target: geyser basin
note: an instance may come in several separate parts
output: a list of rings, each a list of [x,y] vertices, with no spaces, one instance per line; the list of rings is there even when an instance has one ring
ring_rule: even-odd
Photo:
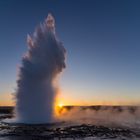
[[[19,69],[19,73],[17,83],[16,100],[15,115],[16,115],[15,119],[17,123],[39,124],[44,123],[49,123],[53,122],[54,107],[56,92],[56,85],[54,85],[56,76],[65,68],[65,54],[66,52],[61,42],[56,38],[55,29],[55,21],[52,15],[48,13],[48,16],[44,23],[37,27],[32,37],[28,35],[27,40],[27,41],[29,48],[27,52],[22,59],[22,63]]]

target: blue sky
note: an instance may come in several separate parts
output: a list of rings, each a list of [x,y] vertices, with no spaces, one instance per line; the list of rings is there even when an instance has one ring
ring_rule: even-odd
[[[14,0],[4,0],[0,2],[0,57],[0,104],[5,101],[7,103],[11,101],[10,93],[15,91],[18,67],[22,56],[27,50],[26,39],[27,33],[32,34],[37,25],[44,20],[49,12],[53,14],[56,20],[56,29],[58,37],[63,43],[67,51],[67,67],[60,80],[61,92],[60,98],[64,104],[132,104],[136,104],[140,103],[140,7],[140,0],[63,0],[42,0],[30,1],[26,0],[22,1]]]

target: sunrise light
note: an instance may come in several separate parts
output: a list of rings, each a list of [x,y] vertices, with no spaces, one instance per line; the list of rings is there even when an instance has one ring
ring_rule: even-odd
[[[63,103],[59,103],[58,106],[60,108],[61,108],[65,105]]]

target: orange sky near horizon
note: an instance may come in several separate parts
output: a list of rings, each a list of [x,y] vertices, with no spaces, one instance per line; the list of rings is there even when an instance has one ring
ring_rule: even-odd
[[[12,94],[4,93],[5,94],[0,94],[0,106],[14,106],[15,104],[14,105],[14,100]]]
[[[65,95],[61,94],[59,94],[56,100],[57,100],[57,105],[61,105],[59,104],[66,105],[78,105],[76,106],[80,105],[78,106],[82,105],[80,106],[85,105],[85,106],[88,105],[86,106],[95,105],[139,105],[139,101],[136,102],[136,99],[134,103],[131,98],[129,99],[128,97],[127,100],[122,98],[123,99],[119,98],[121,99],[115,99],[114,97],[114,99],[110,97],[111,98],[104,99],[102,98],[100,99],[96,97],[90,99],[89,101],[89,99],[85,100],[87,99],[84,100],[75,98],[74,100],[71,96],[70,98],[70,94]],[[13,106],[15,105],[14,100],[14,95],[6,93],[4,94],[0,94],[0,106]]]

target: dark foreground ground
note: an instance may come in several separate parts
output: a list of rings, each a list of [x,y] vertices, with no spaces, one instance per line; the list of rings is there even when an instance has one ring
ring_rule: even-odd
[[[13,108],[11,107],[1,107],[0,110],[0,140],[47,140],[52,139],[57,140],[73,140],[71,139],[77,140],[81,140],[79,139],[86,140],[140,140],[140,129],[124,127],[118,127],[98,125],[88,124],[79,124],[75,125],[70,122],[61,122],[52,124],[36,125],[29,125],[19,124],[21,125],[13,124],[8,124],[3,122],[4,120],[8,118],[12,118],[12,114]],[[113,109],[117,110],[119,112],[124,110],[120,107],[110,107],[104,106],[104,110]],[[100,110],[100,106],[92,106],[88,107],[81,107],[79,108],[85,109],[89,108],[96,111]],[[133,113],[135,112],[137,108],[135,107],[128,107],[130,112]],[[74,107],[69,106],[68,107],[64,107],[68,110],[72,109]]]

